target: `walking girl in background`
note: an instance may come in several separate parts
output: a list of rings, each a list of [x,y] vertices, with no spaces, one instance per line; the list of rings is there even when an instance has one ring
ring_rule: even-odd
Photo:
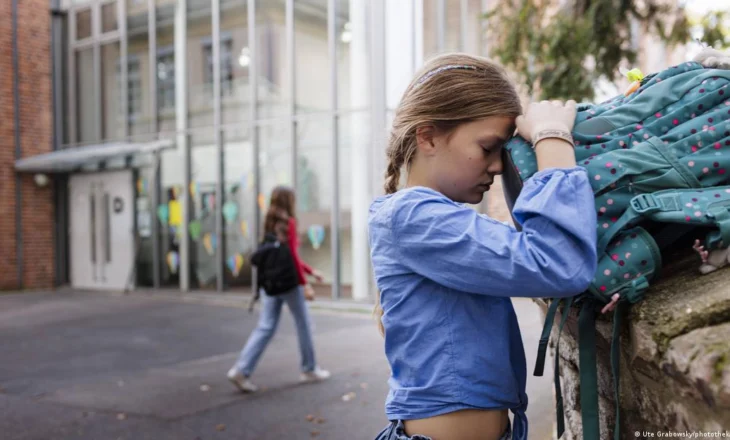
[[[263,292],[260,317],[257,326],[249,337],[236,363],[228,372],[228,379],[243,392],[255,392],[259,388],[251,382],[250,378],[262,354],[276,331],[283,305],[287,304],[296,324],[301,358],[301,373],[300,380],[304,382],[323,380],[330,377],[330,373],[317,367],[311,332],[311,321],[305,300],[314,300],[314,290],[306,281],[305,274],[312,275],[321,282],[323,278],[321,273],[313,269],[301,260],[298,253],[299,243],[295,213],[296,201],[294,190],[280,185],[273,190],[270,201],[270,205],[265,217],[264,235],[287,245],[293,261],[284,262],[286,270],[293,270],[297,274],[282,274],[283,277],[296,277],[291,289],[283,292]]]
[[[377,440],[470,440],[527,439],[526,361],[517,319],[510,297],[566,297],[585,291],[596,272],[596,218],[593,193],[585,170],[576,166],[571,135],[576,111],[574,102],[543,102],[530,105],[523,116],[518,95],[502,69],[485,58],[450,53],[431,60],[409,85],[397,109],[389,143],[385,195],[372,202],[369,215],[369,233],[372,263],[380,295],[381,319],[386,355],[392,370],[385,410],[390,423],[379,435]],[[523,226],[521,231],[479,213],[464,204],[478,204],[502,170],[501,147],[516,130],[533,143],[540,171],[526,183],[513,209],[513,218]],[[408,172],[404,189],[397,189],[403,167]],[[511,424],[507,411],[514,413]]]

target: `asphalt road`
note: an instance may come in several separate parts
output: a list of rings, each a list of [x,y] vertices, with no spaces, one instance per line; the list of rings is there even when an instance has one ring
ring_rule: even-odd
[[[204,295],[192,302],[170,295],[113,295],[100,292],[0,295],[0,440],[144,440],[187,440],[230,439],[246,440],[311,439],[371,439],[387,423],[382,409],[387,388],[388,368],[382,352],[382,341],[369,314],[340,311],[313,311],[318,363],[332,372],[332,378],[324,383],[302,385],[298,384],[298,352],[295,332],[289,313],[283,314],[279,331],[261,360],[254,379],[263,390],[251,396],[238,393],[224,377],[256,322],[256,313],[249,315],[242,300],[237,307]],[[531,440],[549,439],[553,427],[552,372],[548,370],[542,378],[529,378]],[[537,307],[528,300],[515,300],[528,356],[528,371],[532,365],[542,323]]]

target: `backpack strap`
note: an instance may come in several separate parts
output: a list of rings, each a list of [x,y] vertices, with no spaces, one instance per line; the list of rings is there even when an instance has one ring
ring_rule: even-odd
[[[580,395],[584,440],[592,440],[600,438],[600,432],[598,400],[598,389],[596,355],[596,316],[593,301],[585,301],[581,309],[579,319],[579,345]],[[621,300],[614,311],[610,359],[614,388],[615,410],[616,418],[614,430],[614,440],[620,440],[620,332],[622,324],[622,318],[629,303]],[[560,427],[560,420],[557,421]]]
[[[550,305],[547,311],[543,329],[539,343],[537,356],[533,376],[542,376],[543,374],[549,340],[556,312],[561,302],[563,302],[563,298],[559,298],[554,300]]]
[[[557,435],[559,439],[565,431],[564,407],[559,372],[559,362],[560,358],[559,349],[561,335],[572,305],[574,297],[567,298],[567,300],[563,309],[556,345],[555,361],[554,378],[556,398]]]
[[[621,292],[621,296],[627,300],[630,304],[636,303],[643,300],[644,292],[649,288],[649,282],[645,276],[640,277],[635,279]]]
[[[658,222],[669,223],[676,223],[688,226],[715,226],[719,229],[708,234],[706,247],[711,249],[722,246],[730,246],[730,186],[699,189],[664,190],[653,193],[640,194],[630,200],[629,206],[622,216],[603,233],[598,241],[597,248],[599,255],[604,252],[606,248],[616,234],[641,217],[645,217]]]
[[[728,211],[730,206],[727,205],[723,206],[713,206],[708,209],[707,217],[714,221],[719,230],[711,232],[706,239],[708,248],[725,247],[730,246],[730,211]]]
[[[652,194],[641,194],[631,199],[627,210],[607,229],[603,233],[599,239],[597,245],[597,250],[599,255],[603,254],[609,244],[616,235],[636,220],[643,216],[661,209],[659,202],[654,198]]]
[[[614,385],[615,415],[614,440],[620,440],[620,352],[620,334],[622,319],[627,303],[624,301],[620,301],[617,306],[613,318],[613,331],[611,345],[611,353],[610,357],[612,373]]]
[[[656,222],[677,223],[687,226],[715,226],[718,230],[708,233],[706,247],[711,249],[730,246],[730,186],[723,187],[715,187],[698,190],[692,189],[659,191],[653,194],[643,194],[644,198],[653,198],[655,203],[659,205],[659,209],[651,209],[643,214]]]
[[[578,322],[579,334],[579,364],[580,386],[580,399],[584,440],[593,440],[601,438],[600,433],[598,402],[598,389],[596,355],[596,314],[594,302],[586,299],[581,309]]]

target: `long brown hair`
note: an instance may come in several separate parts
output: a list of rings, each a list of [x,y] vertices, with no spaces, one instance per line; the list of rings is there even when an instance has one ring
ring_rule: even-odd
[[[296,202],[296,198],[294,190],[286,186],[277,186],[272,191],[270,199],[269,207],[266,214],[264,224],[264,234],[276,234],[280,240],[286,240],[288,229],[288,222],[290,218],[295,218]]]
[[[450,133],[460,125],[469,122],[492,116],[517,117],[522,113],[519,96],[513,84],[500,66],[486,58],[458,53],[439,55],[427,62],[414,78],[406,90],[396,110],[387,149],[388,164],[385,179],[384,189],[388,195],[397,192],[403,167],[408,169],[417,150],[416,132],[419,127],[429,125],[444,133]],[[380,304],[380,295],[378,291],[374,314],[377,318],[380,331],[384,335],[382,323],[383,310]]]

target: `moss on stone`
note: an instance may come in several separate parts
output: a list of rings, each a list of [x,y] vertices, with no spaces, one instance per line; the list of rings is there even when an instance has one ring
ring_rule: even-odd
[[[672,339],[695,329],[719,324],[730,321],[730,269],[724,268],[707,275],[701,275],[698,271],[698,264],[695,257],[688,256],[665,267],[662,279],[650,288],[642,302],[634,306],[631,317],[634,322],[643,321],[650,325],[652,338],[656,342],[659,352],[664,353]]]
[[[730,349],[721,354],[717,362],[715,363],[714,368],[713,379],[713,383],[720,384],[722,381],[723,374],[726,367],[730,366]]]

